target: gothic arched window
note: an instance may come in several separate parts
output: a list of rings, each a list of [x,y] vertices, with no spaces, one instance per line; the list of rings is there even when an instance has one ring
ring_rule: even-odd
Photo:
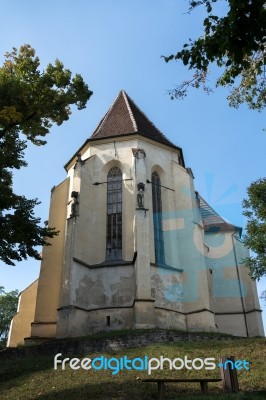
[[[107,229],[106,252],[106,260],[122,260],[122,175],[121,171],[118,167],[110,168],[107,178]]]
[[[161,189],[161,185],[160,178],[157,172],[152,172],[152,191],[153,213],[154,236],[155,252],[155,258],[157,264],[165,264],[164,247],[163,235],[162,226],[162,212]]]

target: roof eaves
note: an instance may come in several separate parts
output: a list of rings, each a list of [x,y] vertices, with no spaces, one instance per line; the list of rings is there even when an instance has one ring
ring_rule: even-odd
[[[176,149],[181,150],[182,150],[181,148],[175,145],[168,140],[163,138],[154,138],[151,136],[147,135],[147,134],[140,131],[139,131],[135,133],[140,134],[141,136],[154,141]]]
[[[179,151],[182,159],[183,164],[181,165],[185,167],[182,148],[173,144],[169,141],[166,142],[162,140],[152,138],[143,133],[138,131],[139,132],[132,132],[130,133],[113,136],[105,137],[92,137],[88,138],[64,166],[64,170],[68,171],[67,167],[78,155],[87,144],[91,142],[98,141],[106,139],[112,139],[121,138],[133,135],[139,134],[140,136],[145,138],[167,146]]]
[[[86,139],[86,140],[80,147],[76,152],[69,160],[64,166],[64,168],[67,172],[68,171],[67,166],[75,159],[85,146],[89,143],[90,139]]]
[[[234,232],[239,232],[241,238],[242,232],[242,228],[229,223],[213,223],[211,224],[204,224],[204,230],[206,233],[221,232],[231,232],[236,233]]]
[[[198,195],[200,199],[200,203],[201,215],[203,220],[204,226],[204,231],[206,232],[223,231],[239,231],[241,237],[242,232],[242,228],[224,220],[207,202],[207,201],[202,198],[202,196]]]

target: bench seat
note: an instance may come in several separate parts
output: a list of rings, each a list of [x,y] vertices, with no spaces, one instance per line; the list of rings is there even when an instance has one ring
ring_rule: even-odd
[[[156,383],[158,384],[158,388],[159,400],[163,400],[164,398],[165,387],[165,383],[175,383],[179,382],[188,383],[196,382],[200,383],[201,391],[203,395],[207,394],[208,390],[208,382],[219,382],[223,380],[219,378],[166,378],[150,378],[148,379],[143,379],[142,382],[151,382]]]

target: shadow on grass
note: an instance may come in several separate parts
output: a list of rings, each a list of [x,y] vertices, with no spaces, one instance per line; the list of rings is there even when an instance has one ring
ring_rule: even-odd
[[[91,400],[95,399],[106,400],[154,400],[158,399],[157,386],[152,387],[144,385],[142,382],[131,381],[126,383],[105,383],[101,385],[97,384],[89,384],[71,389],[56,391],[54,393],[44,394],[39,393],[37,396],[32,398],[32,400],[64,400],[68,399],[79,400]],[[189,400],[262,400],[266,399],[266,391],[243,392],[228,394],[210,392],[207,396],[202,395],[197,391],[185,390],[181,388],[173,390],[173,387],[165,392],[165,400],[178,400],[182,399]]]
[[[88,383],[80,382],[80,376],[73,374],[67,376],[60,371],[56,380],[53,375],[44,375],[40,378],[34,374],[48,366],[42,365],[36,365],[32,372],[32,364],[28,371],[24,371],[19,378],[17,373],[12,376],[5,376],[10,380],[3,385],[2,400],[90,400],[94,399],[105,400],[122,400],[126,399],[135,400],[154,400],[158,399],[158,393],[157,384],[151,384],[142,382],[139,378],[128,379],[128,377],[118,377],[119,381],[111,378],[106,381],[98,382],[99,377],[95,375],[88,376]],[[172,399],[184,399],[188,400],[191,394],[198,394],[198,397],[193,396],[193,400],[201,399],[199,385],[193,385],[189,389],[179,384],[170,384],[166,389],[165,400]],[[221,393],[221,387],[211,387],[210,393],[217,394]],[[27,382],[23,378],[31,372],[33,376],[27,376]],[[40,379],[37,383],[33,383],[36,379]],[[208,396],[208,400],[213,398]],[[62,377],[66,378],[65,381]],[[216,397],[220,399],[224,398]]]
[[[28,376],[34,373],[46,370],[53,368],[53,358],[49,356],[45,357],[35,357],[19,359],[12,358],[8,360],[7,359],[3,360],[0,364],[0,384],[5,383],[11,380],[14,387],[14,381],[12,380],[19,378]]]
[[[89,383],[84,385],[80,385],[75,388],[64,389],[54,388],[54,392],[44,393],[39,392],[31,395],[28,399],[35,400],[88,400],[96,399],[105,400],[154,400],[158,399],[157,385],[152,385],[144,383],[140,380],[130,380],[132,381],[120,382],[106,382],[99,384]],[[169,385],[165,393],[165,400],[178,400],[182,399],[189,400],[262,400],[266,399],[266,391],[254,391],[225,394],[222,392],[221,388],[214,387],[210,388],[208,395],[202,395],[197,387],[187,388],[177,385]]]
[[[3,383],[2,386],[3,390],[1,399],[6,400],[88,400],[96,399],[105,400],[154,400],[158,399],[158,393],[156,384],[143,383],[139,378],[132,379],[122,376],[112,378],[108,377],[106,381],[99,382],[101,375],[95,374],[85,377],[87,383],[82,382],[83,376],[71,371],[59,371],[57,376],[53,369],[53,360],[51,357],[41,358],[30,358],[23,360],[7,360],[5,365],[0,364],[0,377]],[[182,399],[189,400],[262,400],[266,399],[266,391],[262,392],[241,392],[237,394],[224,395],[220,386],[215,384],[209,386],[209,394],[207,397],[200,394],[200,390],[197,384],[186,386],[178,384],[171,384],[166,386],[165,400],[178,400]],[[39,375],[40,371],[46,371],[45,374]]]
[[[109,400],[113,399],[120,400],[124,399],[137,400],[143,399],[148,400],[157,400],[157,391],[150,387],[146,388],[141,382],[134,381],[120,382],[108,382],[97,384],[90,383],[83,385],[78,385],[77,387],[65,389],[56,387],[49,387],[49,393],[44,393],[36,391],[35,393],[26,393],[24,392],[22,396],[16,397],[9,396],[8,392],[3,398],[4,400],[8,399],[13,400],[21,399],[26,400],[26,399],[33,400],[90,400],[94,399],[105,400]]]

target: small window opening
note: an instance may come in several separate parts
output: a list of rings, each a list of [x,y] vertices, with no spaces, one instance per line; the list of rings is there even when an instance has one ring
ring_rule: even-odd
[[[110,316],[107,316],[106,318],[107,322],[107,326],[110,326]]]

